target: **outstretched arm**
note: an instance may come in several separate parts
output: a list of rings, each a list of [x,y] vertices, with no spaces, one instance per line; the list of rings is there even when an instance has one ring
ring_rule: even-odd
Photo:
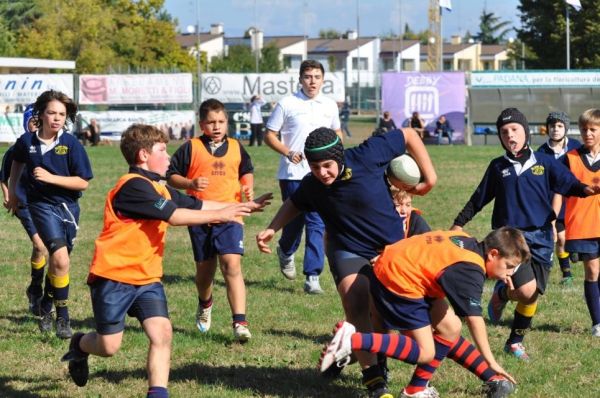
[[[271,249],[269,248],[268,244],[272,239],[277,231],[281,229],[302,212],[294,205],[292,201],[288,198],[283,204],[272,220],[267,228],[256,235],[257,246],[262,253],[271,253]]]

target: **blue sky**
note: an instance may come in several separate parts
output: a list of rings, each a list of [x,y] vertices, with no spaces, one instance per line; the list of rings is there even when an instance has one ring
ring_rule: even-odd
[[[165,0],[165,8],[170,14],[179,20],[180,30],[185,32],[187,25],[196,25],[198,19],[201,31],[207,31],[212,23],[223,22],[227,37],[241,36],[248,27],[256,25],[264,31],[266,35],[306,35],[316,38],[320,29],[334,29],[343,32],[357,27],[357,1],[360,16],[359,23],[361,36],[375,36],[400,31],[407,22],[413,31],[425,30],[428,26],[427,17],[428,0],[423,0],[188,0]],[[453,12],[443,11],[443,36],[447,38],[455,34],[463,35],[468,31],[475,35],[478,31],[479,18],[484,8],[517,27],[521,26],[517,9],[520,0],[452,0]]]

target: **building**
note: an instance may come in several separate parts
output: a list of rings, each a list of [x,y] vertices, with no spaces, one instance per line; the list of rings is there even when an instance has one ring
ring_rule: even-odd
[[[421,69],[420,60],[420,43],[416,40],[403,40],[398,38],[396,39],[389,39],[381,40],[381,45],[379,59],[380,59],[381,71],[418,71]]]

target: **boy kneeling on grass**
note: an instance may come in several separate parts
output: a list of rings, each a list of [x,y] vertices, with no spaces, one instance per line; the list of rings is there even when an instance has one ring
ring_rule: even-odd
[[[135,316],[139,321],[150,342],[147,363],[149,389],[146,397],[159,398],[168,397],[167,387],[172,336],[172,328],[168,313],[167,301],[161,279],[163,274],[162,263],[167,225],[189,225],[228,222],[262,209],[269,204],[272,194],[266,194],[253,201],[235,204],[199,200],[159,183],[164,177],[169,165],[169,158],[166,145],[169,137],[153,126],[134,124],[123,133],[120,146],[124,157],[130,166],[129,172],[120,178],[116,185],[108,194],[104,211],[104,227],[95,243],[95,251],[88,278],[96,327],[96,332],[74,334],[71,340],[69,350],[61,360],[69,362],[69,372],[76,385],[82,386],[86,385],[89,375],[88,354],[106,357],[114,355],[121,346],[126,315]]]
[[[460,231],[433,231],[402,240],[387,246],[372,268],[364,269],[370,279],[371,296],[377,309],[387,328],[399,330],[402,334],[356,333],[354,326],[346,322],[339,328],[321,360],[321,371],[328,369],[333,363],[342,364],[349,359],[353,351],[364,351],[383,354],[407,363],[419,365],[407,387],[403,389],[401,397],[439,397],[437,391],[428,384],[434,373],[453,346],[460,340],[461,324],[459,316],[465,318],[471,334],[480,352],[474,351],[472,356],[484,356],[479,366],[481,371],[496,373],[483,385],[487,396],[496,398],[508,396],[514,389],[515,380],[496,361],[490,349],[485,325],[482,315],[481,299],[485,278],[507,281],[520,264],[529,260],[529,249],[521,232],[514,228],[504,227],[491,232],[482,243]],[[452,308],[447,305],[446,297]]]

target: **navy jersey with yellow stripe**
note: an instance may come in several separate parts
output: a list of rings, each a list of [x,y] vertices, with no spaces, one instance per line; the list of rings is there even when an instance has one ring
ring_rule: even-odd
[[[399,129],[388,133],[372,137],[358,146],[344,151],[344,168],[334,183],[329,186],[325,186],[310,174],[304,177],[298,189],[291,197],[293,204],[302,211],[317,211],[323,220],[327,231],[327,239],[339,248],[367,258],[373,258],[384,246],[397,241],[403,238],[403,223],[394,206],[384,174],[390,161],[405,152],[404,135]]]
[[[62,176],[77,176],[85,180],[89,180],[93,178],[90,162],[84,148],[74,136],[65,132],[58,136],[56,146],[42,155],[41,148],[41,143],[36,134],[24,134],[16,141],[14,160],[27,164],[23,172],[28,173],[27,196],[29,203],[42,202],[57,204],[76,202],[81,195],[81,191],[75,191],[39,181],[33,177],[33,172],[36,167],[42,167],[52,174]]]

